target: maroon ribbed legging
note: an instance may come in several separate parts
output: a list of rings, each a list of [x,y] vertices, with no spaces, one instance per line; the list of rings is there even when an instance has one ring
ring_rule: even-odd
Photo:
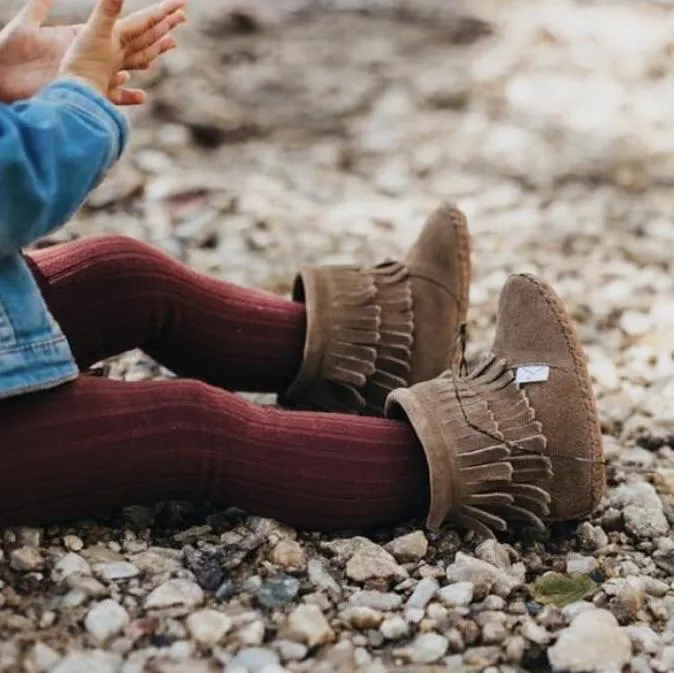
[[[0,401],[0,524],[46,521],[100,514],[126,504],[150,503],[164,499],[204,500],[236,506],[304,528],[331,529],[385,525],[421,515],[428,504],[427,468],[415,435],[404,422],[322,413],[283,411],[251,404],[224,389],[281,392],[293,379],[301,362],[305,327],[304,306],[264,292],[242,288],[197,273],[142,243],[125,237],[98,237],[58,246],[32,254],[31,265],[52,312],[65,332],[82,370],[102,359],[138,347],[183,378],[164,381],[122,382],[87,376],[55,389]]]

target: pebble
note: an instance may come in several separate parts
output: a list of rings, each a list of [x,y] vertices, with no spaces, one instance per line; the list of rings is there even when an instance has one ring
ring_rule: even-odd
[[[409,635],[410,628],[407,622],[400,616],[394,616],[385,619],[381,624],[379,628],[380,632],[386,640],[394,641],[404,638]]]
[[[405,605],[409,608],[424,608],[431,600],[439,589],[439,584],[435,579],[429,578],[421,579]]]
[[[265,625],[262,621],[256,620],[239,629],[237,633],[237,639],[242,645],[249,646],[259,646],[264,642],[266,631]]]
[[[504,624],[495,620],[484,625],[482,629],[482,642],[486,645],[500,644],[506,638],[507,632]]]
[[[63,544],[68,550],[73,552],[77,552],[81,551],[84,547],[84,543],[78,536],[72,535],[66,535],[63,539]]]
[[[257,599],[260,604],[268,608],[277,608],[292,602],[299,592],[300,586],[300,582],[296,578],[288,576],[280,576],[268,580],[262,584],[256,593]]]
[[[341,594],[341,587],[324,566],[323,562],[317,559],[310,559],[307,564],[307,571],[309,579],[313,585],[322,590],[336,594]]]
[[[24,546],[12,551],[10,555],[10,566],[15,570],[22,572],[34,572],[44,568],[44,558],[38,549],[31,546]]]
[[[521,582],[496,566],[461,552],[457,552],[454,563],[447,567],[447,579],[451,582],[469,582],[473,585],[475,595],[484,597],[489,594],[492,589],[500,596],[507,597]]]
[[[442,588],[438,591],[438,597],[443,604],[451,608],[468,606],[472,603],[474,594],[474,585],[470,582],[456,582]]]
[[[423,531],[414,531],[414,532],[395,538],[385,546],[386,550],[391,553],[396,560],[401,563],[420,561],[426,554],[428,550],[428,541]]]
[[[349,602],[354,605],[368,607],[376,610],[385,611],[393,611],[399,609],[402,605],[403,600],[400,595],[393,593],[386,593],[370,590],[363,590],[355,593],[349,598]]]
[[[187,628],[192,638],[201,645],[207,647],[213,647],[219,643],[232,628],[232,622],[231,618],[222,612],[211,609],[203,609],[189,615],[186,621]]]
[[[118,673],[119,668],[121,661],[119,655],[110,652],[106,652],[99,650],[95,650],[90,652],[74,652],[70,653],[57,664],[49,673]]]
[[[550,633],[546,629],[532,621],[527,621],[522,625],[521,632],[522,636],[529,641],[542,646],[546,646],[551,641],[552,637]]]
[[[285,639],[278,639],[273,642],[274,647],[278,652],[283,662],[296,661],[301,661],[308,655],[308,649],[306,645]]]
[[[125,608],[115,601],[111,599],[107,599],[92,607],[85,618],[85,626],[87,630],[98,643],[102,645],[112,637],[123,631],[130,624],[130,618]]]
[[[126,562],[114,562],[112,563],[98,564],[93,567],[94,574],[101,579],[109,582],[125,580],[133,578],[139,575],[140,571],[133,564]]]
[[[407,651],[409,660],[414,663],[425,664],[429,664],[437,662],[446,654],[449,645],[447,638],[435,633],[427,633],[418,636]]]
[[[616,607],[622,610],[628,617],[635,618],[644,605],[645,595],[645,588],[643,582],[637,577],[627,577],[621,583],[616,595]]]
[[[24,667],[27,673],[45,673],[55,667],[61,659],[61,655],[51,647],[38,641],[31,649],[24,660]]]
[[[607,670],[620,670],[629,663],[633,651],[629,636],[618,624],[614,616],[606,610],[598,609],[580,613],[576,616],[568,627],[561,632],[556,643],[547,652],[553,671],[601,673]]]
[[[54,568],[53,575],[54,582],[61,582],[70,576],[76,573],[87,575],[91,575],[92,571],[88,562],[78,554],[74,553],[68,553],[57,562]]]
[[[368,607],[356,606],[345,609],[340,614],[340,618],[351,627],[359,629],[375,629],[379,627],[384,618],[383,613]]]
[[[594,572],[598,567],[598,561],[593,557],[584,556],[575,554],[571,554],[567,557],[566,564],[566,571],[570,574],[583,574],[588,575]]]
[[[657,654],[660,652],[663,646],[661,637],[651,628],[647,626],[634,625],[624,628],[633,645],[633,649],[636,653]]]
[[[510,556],[507,549],[497,541],[493,539],[486,539],[475,548],[475,557],[503,570],[509,570],[511,566]]]
[[[346,576],[355,582],[362,583],[372,579],[379,579],[400,581],[407,578],[408,574],[406,570],[397,564],[395,560],[390,554],[380,547],[381,552],[369,553],[355,553],[349,560],[346,566]]]
[[[300,543],[294,540],[286,539],[282,539],[278,543],[272,550],[270,557],[271,562],[287,570],[303,571],[307,565],[307,561],[306,554]]]
[[[145,609],[162,609],[175,606],[188,607],[195,607],[202,603],[204,599],[204,594],[202,589],[193,581],[180,579],[173,579],[162,584],[149,594],[145,601]]]
[[[288,639],[300,642],[312,647],[329,643],[335,641],[335,634],[319,607],[315,605],[300,605],[291,612],[287,620],[283,635]]]
[[[225,673],[241,668],[250,673],[259,673],[271,666],[278,666],[280,662],[278,654],[272,650],[264,648],[247,648],[238,652],[234,659],[229,663],[225,669]]]

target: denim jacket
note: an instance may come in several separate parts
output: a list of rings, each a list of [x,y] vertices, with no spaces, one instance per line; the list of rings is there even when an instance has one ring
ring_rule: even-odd
[[[0,103],[0,399],[24,393],[51,388],[77,377],[78,370],[67,340],[49,311],[22,254],[22,248],[66,223],[121,154],[129,134],[125,119],[110,103],[88,86],[73,79],[63,79],[50,85],[29,100],[10,105]]]

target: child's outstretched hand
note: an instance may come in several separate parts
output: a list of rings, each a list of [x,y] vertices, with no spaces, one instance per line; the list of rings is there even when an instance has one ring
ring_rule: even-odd
[[[0,33],[0,101],[9,102],[29,98],[58,76],[64,57],[91,22],[83,25],[44,26],[54,0],[26,0],[24,8]],[[177,43],[170,34],[173,29],[185,21],[184,9],[188,0],[163,0],[115,22],[113,36],[123,50],[124,58],[120,72],[115,75],[108,96],[113,103],[125,105],[141,103],[144,98],[140,92],[127,90],[122,87],[130,77],[123,71],[147,69],[160,54],[174,48]]]

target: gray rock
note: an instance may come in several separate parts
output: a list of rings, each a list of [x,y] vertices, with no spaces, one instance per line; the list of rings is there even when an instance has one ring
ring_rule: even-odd
[[[406,606],[410,608],[424,608],[431,600],[439,589],[439,585],[437,581],[431,578],[426,578],[419,581],[412,594],[408,600]]]
[[[562,631],[556,643],[547,652],[553,671],[559,671],[601,673],[610,669],[620,670],[629,663],[632,652],[631,642],[627,634],[618,624],[614,616],[606,610],[597,609],[579,614],[573,620],[570,626]]]
[[[448,640],[443,636],[433,633],[428,633],[418,636],[408,650],[408,658],[414,663],[425,664],[429,664],[437,662],[446,654],[448,647]]]
[[[60,661],[49,673],[94,673],[117,673],[121,662],[121,658],[118,654],[97,650],[89,652],[74,652],[69,654]]]
[[[597,561],[594,557],[584,556],[577,554],[569,554],[566,561],[566,571],[570,574],[583,574],[588,575],[595,571],[598,567]]]
[[[204,599],[204,594],[201,588],[194,581],[179,579],[173,579],[162,584],[153,591],[145,600],[145,609],[161,609],[175,606],[188,607],[195,607],[202,603]]]
[[[90,609],[85,619],[85,626],[87,630],[98,643],[102,644],[106,642],[111,638],[124,630],[130,621],[127,611],[118,603],[110,598],[99,603]]]
[[[276,639],[272,644],[274,648],[278,651],[280,657],[283,662],[297,661],[301,661],[308,655],[308,649],[306,645],[292,641],[283,639]]]
[[[480,543],[475,550],[475,556],[479,559],[491,564],[492,565],[503,570],[509,570],[511,566],[510,556],[506,548],[496,540],[492,539],[488,539]]]
[[[126,580],[133,578],[139,575],[140,571],[133,564],[126,562],[114,562],[112,563],[98,564],[94,566],[94,572],[97,577],[108,582]]]
[[[307,571],[309,578],[313,585],[320,589],[336,594],[340,594],[341,590],[340,586],[324,566],[323,562],[317,559],[310,559],[307,564]]]
[[[657,654],[662,650],[663,645],[661,636],[660,636],[648,626],[635,625],[626,627],[625,630],[633,645],[633,649],[636,653]]]
[[[438,592],[438,597],[443,604],[451,608],[468,606],[473,602],[474,586],[471,582],[456,582],[442,588]]]
[[[360,606],[369,607],[376,610],[385,611],[391,611],[396,610],[402,606],[402,597],[394,593],[386,593],[370,590],[363,590],[355,593],[349,598],[349,602],[353,605]]]
[[[284,575],[272,578],[262,583],[261,587],[257,590],[256,595],[259,602],[264,606],[270,608],[277,608],[290,603],[298,594],[300,587],[299,580],[293,577]]]
[[[53,575],[54,581],[58,583],[63,581],[71,575],[77,573],[85,575],[91,575],[92,571],[88,562],[78,554],[74,553],[68,553],[57,562],[54,568]]]
[[[278,665],[280,662],[278,654],[270,649],[262,648],[248,648],[240,651],[225,669],[225,673],[241,668],[245,669],[249,673],[259,673],[268,667]]]

